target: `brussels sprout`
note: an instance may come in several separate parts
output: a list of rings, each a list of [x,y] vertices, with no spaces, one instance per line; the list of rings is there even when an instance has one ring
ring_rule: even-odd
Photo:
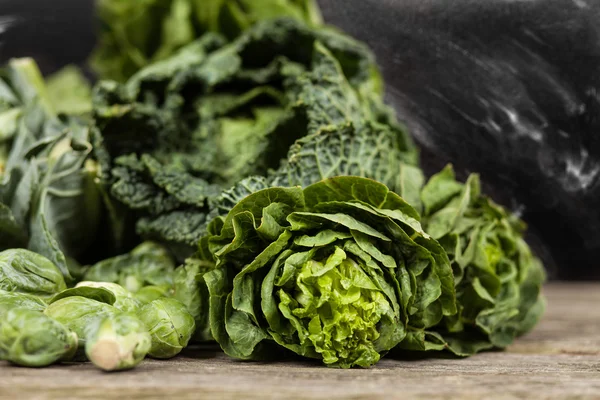
[[[147,304],[159,298],[163,297],[167,297],[171,294],[172,290],[171,286],[166,285],[158,286],[153,285],[151,286],[146,286],[142,288],[134,294],[134,297],[143,304]]]
[[[399,196],[377,181],[357,177],[336,177],[304,188],[269,188],[251,194],[237,204],[227,216],[214,219],[208,228],[209,234],[201,240],[199,253],[212,255],[216,267],[202,276],[210,294],[210,324],[213,336],[227,354],[240,359],[262,359],[282,347],[306,357],[320,359],[328,366],[347,368],[354,366],[369,367],[405,339],[419,344],[424,348],[432,344],[425,331],[456,312],[453,277],[448,258],[440,245],[422,230],[418,213]]]
[[[126,314],[112,314],[94,321],[86,330],[86,344],[85,349],[88,359],[99,368],[108,371],[115,371],[133,368],[141,362],[150,350],[152,339],[143,322],[134,316]]]
[[[85,340],[86,328],[92,324],[97,319],[110,315],[119,314],[121,311],[111,305],[94,300],[79,296],[71,296],[56,301],[49,305],[44,312],[48,316],[63,324],[77,334],[79,341],[79,348],[83,349],[85,345]]]
[[[12,292],[17,292],[26,293],[38,296],[42,298],[47,298],[67,288],[62,274],[58,268],[48,259],[40,255],[25,249],[9,249],[0,253],[0,288]]]
[[[111,305],[120,310],[126,312],[134,312],[141,306],[141,302],[135,298],[134,298],[132,294],[121,286],[117,284],[108,282],[96,282],[84,281],[76,285],[76,289],[89,287],[90,288],[103,288],[113,293],[115,297],[115,302]]]
[[[85,274],[84,280],[88,281],[109,282],[118,283],[130,292],[134,293],[140,290],[143,286],[154,285],[159,286],[172,284],[172,274],[175,267],[175,262],[168,250],[161,245],[153,242],[144,242],[127,254],[122,255],[104,260],[92,266]]]
[[[0,319],[2,319],[5,313],[14,308],[24,308],[36,311],[44,311],[47,305],[43,300],[35,296],[23,293],[15,292],[11,292],[0,289]]]
[[[72,359],[77,349],[78,338],[76,334],[60,323],[38,311],[22,308],[12,308],[0,320],[0,359],[7,360],[18,365],[30,367],[41,367],[50,365],[58,361]]]
[[[188,343],[195,329],[195,322],[193,317],[187,310],[184,304],[175,299],[169,298],[159,298],[141,308],[138,313],[138,317],[143,321],[151,335],[152,339],[152,344],[149,354],[151,357],[164,359],[176,356]]]

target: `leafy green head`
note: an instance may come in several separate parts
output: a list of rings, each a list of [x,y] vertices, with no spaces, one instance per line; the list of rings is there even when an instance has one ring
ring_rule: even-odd
[[[151,357],[163,359],[174,357],[187,345],[195,330],[195,322],[193,317],[188,311],[184,304],[173,298],[159,298],[142,307],[137,314],[138,318],[144,323],[151,336],[151,347],[148,353]]]
[[[437,242],[428,237],[421,229],[417,212],[401,198],[383,185],[369,179],[353,177],[335,177],[310,186],[303,190],[299,188],[272,188],[256,192],[238,203],[226,217],[215,219],[209,228],[210,234],[201,241],[201,253],[212,256],[216,267],[203,275],[211,298],[210,321],[213,336],[227,353],[237,358],[256,359],[272,353],[272,343],[301,355],[322,360],[326,365],[347,368],[353,366],[367,367],[376,363],[382,355],[404,340],[420,341],[424,348],[428,343],[418,333],[437,324],[446,316],[456,313],[452,273],[447,257]]]
[[[544,310],[544,301],[540,291],[545,276],[542,264],[533,254],[523,238],[525,224],[507,210],[481,194],[479,177],[472,174],[464,184],[456,181],[453,169],[449,166],[433,176],[421,192],[425,210],[424,226],[428,233],[439,240],[448,253],[454,272],[459,313],[444,321],[450,334],[445,334],[450,350],[461,355],[468,355],[480,350],[495,347],[503,348],[512,343],[515,337],[529,330],[536,324]]]
[[[43,298],[47,298],[65,289],[66,285],[62,274],[58,267],[45,257],[31,251],[23,249],[9,249],[0,253],[0,289],[12,292],[26,293],[38,296]]]
[[[38,311],[22,308],[13,308],[0,319],[0,359],[9,361],[18,365],[30,367],[41,367],[50,365],[61,360],[68,360],[74,355],[77,348],[78,340],[76,334],[60,323]]]
[[[292,19],[278,19],[257,24],[229,43],[208,34],[184,48],[172,57],[141,70],[124,85],[104,82],[96,86],[95,115],[107,154],[114,161],[106,168],[113,178],[106,182],[113,197],[140,216],[136,223],[136,232],[142,237],[163,241],[181,260],[189,256],[215,213],[223,215],[249,192],[274,186],[305,186],[336,175],[364,176],[383,182],[411,202],[423,179],[420,169],[416,167],[418,154],[410,136],[383,102],[383,90],[375,58],[366,46],[333,29],[312,27]],[[244,1],[244,10],[271,13],[275,3],[299,4],[305,0]],[[219,1],[209,7],[213,18],[224,5],[242,4],[237,0]]]
[[[143,360],[150,350],[151,346],[151,337],[143,323],[133,315],[125,314],[112,314],[96,320],[86,329],[86,344],[85,348],[88,359],[98,367],[106,371],[113,371],[133,368]]]

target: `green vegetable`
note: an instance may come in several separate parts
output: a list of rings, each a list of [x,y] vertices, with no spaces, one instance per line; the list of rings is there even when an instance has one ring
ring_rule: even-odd
[[[0,69],[0,222],[0,250],[17,247],[26,247],[28,238],[27,230],[23,222],[30,202],[25,198],[20,202],[13,203],[10,192],[16,192],[16,180],[24,176],[23,172],[12,172],[26,146],[35,139],[24,124],[29,118],[25,117],[40,115],[41,119],[51,112],[51,106],[49,102],[42,77],[33,59],[18,59],[10,61],[6,67]],[[27,176],[26,181],[33,180],[35,176]],[[12,178],[13,182],[8,181]]]
[[[315,0],[147,0],[141,1],[99,0],[97,4],[97,13],[102,22],[99,42],[91,59],[91,65],[101,78],[121,81],[125,80],[147,65],[165,59],[207,31],[219,32],[232,39],[258,21],[284,16],[291,17],[318,25],[321,19]]]
[[[45,95],[42,77],[33,60],[29,59],[13,60],[4,68],[0,69],[0,178],[0,182],[6,180],[5,175],[10,161],[10,154],[12,145],[15,140],[20,127],[23,115],[28,109],[27,104],[31,103],[43,110],[49,110],[50,106]],[[6,216],[2,220],[6,223],[13,222],[7,226],[0,227],[2,241],[8,248],[10,244],[15,245],[23,242],[25,233],[20,231],[15,221],[5,220]],[[6,230],[12,225],[13,236],[10,235],[11,231]],[[4,210],[2,215],[6,214]]]
[[[240,359],[266,359],[285,351],[320,360],[326,365],[343,368],[372,366],[388,351],[449,351],[462,357],[487,349],[505,347],[536,324],[545,308],[540,290],[544,277],[543,267],[524,241],[525,223],[481,194],[477,175],[458,183],[450,166],[425,183],[416,146],[392,110],[384,104],[384,85],[373,54],[365,45],[322,23],[316,0],[100,0],[96,2],[102,29],[91,62],[100,79],[93,90],[80,69],[70,65],[45,81],[33,59],[16,59],[0,69],[0,357],[21,365],[47,365],[60,360],[86,356],[101,369],[109,371],[133,368],[147,356],[173,358],[191,341],[217,341],[226,353]]]
[[[119,314],[121,311],[111,305],[91,299],[79,296],[70,296],[54,302],[48,306],[44,312],[46,315],[61,323],[71,330],[76,333],[79,340],[79,349],[83,351],[86,341],[86,329],[93,324],[96,319],[111,315]]]
[[[60,270],[48,259],[40,255],[24,249],[12,249],[0,252],[0,288],[7,291],[25,293],[35,295],[43,298],[47,298],[65,289],[66,285]]]
[[[82,281],[76,285],[75,289],[92,288],[99,288],[109,290],[115,297],[115,302],[111,305],[120,310],[126,312],[134,312],[141,306],[141,302],[136,299],[132,294],[121,286],[117,284],[109,282],[100,282]]]
[[[273,347],[281,346],[305,357],[321,359],[326,365],[347,368],[353,366],[367,367],[376,363],[382,355],[404,340],[419,341],[426,347],[430,342],[420,334],[456,313],[452,271],[447,257],[441,246],[422,231],[418,214],[411,206],[381,183],[359,177],[335,177],[305,188],[272,188],[259,191],[239,202],[226,216],[215,219],[209,226],[209,235],[201,240],[201,253],[213,256],[216,266],[204,275],[210,297],[210,324],[213,336],[227,354],[240,359],[258,359],[273,353]]]
[[[151,348],[148,354],[152,357],[162,359],[171,358],[177,355],[188,343],[195,329],[195,324],[193,316],[188,312],[184,304],[175,299],[169,298],[159,298],[143,306],[138,312],[138,317],[143,321],[151,336],[152,340]]]
[[[24,293],[4,290],[0,289],[0,321],[8,311],[14,308],[24,308],[36,311],[44,311],[47,305],[43,300],[36,296]]]
[[[0,320],[0,359],[9,361],[18,365],[30,367],[44,367],[62,360],[70,360],[74,355],[77,348],[77,335],[58,322],[38,311],[25,308],[12,308]]]
[[[70,273],[67,259],[88,255],[92,248],[98,250],[98,243],[112,243],[119,233],[112,231],[112,223],[99,224],[107,208],[112,206],[112,200],[103,195],[98,185],[98,164],[91,159],[93,149],[87,120],[69,116],[57,116],[42,77],[34,61],[30,59],[18,59],[10,62],[6,68],[0,70],[0,98],[0,113],[6,117],[0,119],[0,143],[6,149],[0,168],[0,250],[17,247],[29,249],[46,257],[60,269],[67,283],[71,284],[74,280]]]
[[[544,300],[540,292],[545,276],[542,264],[531,252],[523,237],[525,226],[523,222],[503,208],[481,194],[478,175],[471,175],[465,184],[456,181],[451,166],[433,176],[423,190],[422,198],[425,209],[424,226],[429,234],[440,241],[450,258],[454,272],[458,310],[456,315],[449,316],[434,330],[440,334],[437,349],[448,349],[457,355],[466,356],[485,349],[506,347],[514,341],[515,337],[529,331],[539,320],[544,310]],[[407,343],[404,348],[416,349]]]
[[[83,280],[90,281],[109,282],[118,283],[129,291],[133,293],[137,292],[145,286],[150,285],[172,285],[173,282],[172,277],[175,266],[175,261],[165,247],[159,244],[152,242],[144,242],[138,246],[129,253],[104,260],[94,265],[86,271]]]
[[[86,354],[89,360],[100,369],[107,371],[114,371],[134,368],[142,361],[151,348],[151,338],[144,324],[134,316],[125,314],[114,314],[94,321],[86,332]]]
[[[213,340],[210,331],[208,307],[209,307],[208,292],[205,284],[203,280],[205,273],[213,268],[213,263],[202,260],[198,255],[186,260],[185,264],[179,267],[175,271],[173,292],[172,296],[186,306],[187,309],[193,317],[195,321],[195,331],[193,338],[197,341],[209,341]]]
[[[47,78],[47,89],[49,98],[51,99],[54,110],[58,113],[75,114],[85,114],[91,112],[92,107],[91,100],[91,95],[92,89],[90,83],[79,68],[70,64]]]
[[[181,260],[191,255],[212,216],[225,214],[243,195],[271,186],[308,185],[335,175],[358,175],[380,180],[407,198],[417,198],[423,178],[417,164],[417,152],[405,129],[397,123],[391,111],[383,104],[381,79],[373,56],[365,46],[329,28],[313,28],[291,19],[281,19],[257,24],[231,43],[225,44],[213,35],[208,35],[189,45],[169,59],[141,70],[124,85],[106,81],[96,87],[94,98],[95,116],[101,141],[102,169],[109,172],[103,181],[112,195],[139,215],[136,230],[142,237],[168,244]]]

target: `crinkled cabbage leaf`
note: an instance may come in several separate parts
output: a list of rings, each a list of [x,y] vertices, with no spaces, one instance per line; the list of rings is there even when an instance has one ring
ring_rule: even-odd
[[[215,35],[209,34],[182,49],[172,57],[143,69],[122,86],[110,81],[100,84],[95,90],[95,115],[100,158],[106,186],[113,196],[139,215],[136,227],[142,237],[168,244],[182,259],[190,254],[212,218],[225,213],[245,195],[272,185],[308,185],[328,177],[351,174],[379,180],[408,199],[417,198],[424,177],[417,167],[417,152],[405,129],[397,122],[389,108],[383,104],[381,79],[372,55],[364,45],[330,28],[314,28],[292,19],[279,19],[257,24],[229,44]]]

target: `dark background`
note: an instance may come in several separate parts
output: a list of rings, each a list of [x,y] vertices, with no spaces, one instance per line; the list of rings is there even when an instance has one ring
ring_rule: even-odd
[[[437,171],[447,162],[453,162],[462,176],[473,171],[480,172],[487,192],[499,202],[520,213],[530,226],[529,241],[543,259],[552,277],[562,279],[600,279],[600,80],[600,2],[596,0],[320,0],[326,20],[368,43],[376,53],[388,85],[388,97],[423,148],[423,163],[428,174]],[[0,0],[0,60],[21,56],[34,56],[46,74],[68,63],[83,63],[94,44],[93,0]]]

